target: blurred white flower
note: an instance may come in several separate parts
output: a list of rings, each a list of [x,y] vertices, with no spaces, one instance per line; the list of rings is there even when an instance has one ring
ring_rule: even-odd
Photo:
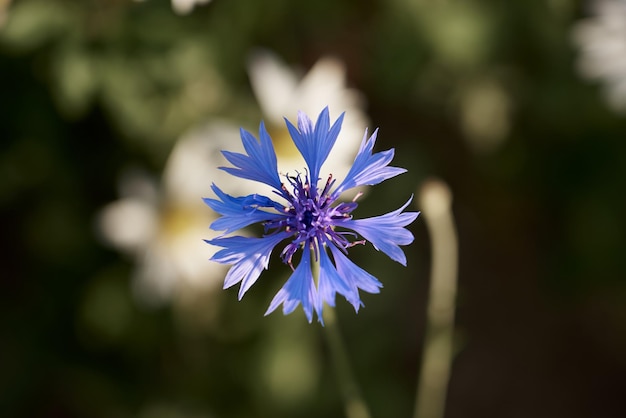
[[[575,24],[572,30],[573,41],[580,50],[577,66],[580,73],[583,77],[604,83],[604,93],[611,107],[617,111],[626,111],[626,0],[595,0],[590,3],[592,16],[582,20]]]
[[[175,12],[179,14],[188,14],[193,10],[196,5],[207,4],[212,0],[172,0],[172,6]]]
[[[183,15],[191,13],[196,5],[208,4],[212,0],[172,0],[172,7],[174,11],[178,14]],[[134,0],[137,2],[142,2],[146,0]]]
[[[266,126],[274,142],[278,159],[279,169],[282,173],[298,171],[302,171],[305,166],[303,159],[293,144],[285,125],[284,117],[295,123],[298,110],[303,111],[315,119],[326,105],[330,111],[330,119],[335,120],[341,112],[346,112],[342,130],[331,154],[323,167],[322,177],[332,172],[334,178],[342,178],[348,171],[357,152],[369,120],[363,110],[365,99],[360,91],[346,87],[346,68],[341,61],[328,57],[322,58],[301,78],[275,55],[264,49],[251,54],[248,64],[248,72],[253,90],[261,109]]]
[[[217,235],[208,227],[217,215],[202,202],[202,197],[210,197],[210,186],[214,182],[235,195],[267,192],[263,185],[236,179],[217,167],[230,165],[221,154],[220,150],[243,152],[238,123],[212,121],[184,136],[176,144],[168,160],[159,186],[146,175],[131,173],[123,178],[120,187],[121,199],[106,206],[99,216],[99,228],[105,241],[134,258],[137,264],[132,285],[137,298],[155,306],[170,301],[181,301],[182,308],[197,296],[199,290],[211,290],[222,286],[226,267],[209,260],[216,248],[202,242]],[[266,125],[275,143],[281,172],[303,171],[305,164],[290,139],[283,116],[295,123],[298,109],[316,116],[328,104],[334,119],[342,112],[346,112],[342,130],[336,143],[334,151],[324,165],[323,170],[339,179],[346,174],[360,145],[368,121],[362,109],[363,103],[362,95],[357,91],[346,87],[346,71],[342,63],[335,59],[323,58],[301,79],[274,55],[266,51],[255,53],[250,59],[248,68],[253,89],[261,108]],[[258,126],[249,131],[258,136]]]
[[[106,206],[99,216],[99,228],[104,239],[113,246],[135,258],[136,266],[133,283],[134,294],[141,300],[151,305],[158,305],[169,301],[174,297],[187,297],[185,293],[221,287],[224,270],[222,266],[209,260],[215,250],[202,242],[214,234],[208,227],[216,215],[201,201],[213,181],[231,181],[227,174],[216,168],[227,163],[218,151],[228,145],[239,142],[238,134],[229,123],[212,122],[183,136],[175,146],[167,162],[160,186],[146,175],[136,172],[127,174],[122,180],[120,187],[121,199]]]

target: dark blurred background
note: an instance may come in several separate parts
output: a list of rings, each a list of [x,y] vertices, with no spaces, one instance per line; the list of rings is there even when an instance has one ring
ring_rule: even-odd
[[[395,164],[409,172],[374,188],[360,203],[361,216],[395,210],[431,176],[449,184],[459,239],[459,266],[455,348],[445,418],[626,417],[626,91],[626,7],[623,1],[430,1],[424,0],[362,1],[215,0],[195,5],[193,0],[1,0],[0,7],[0,207],[2,269],[0,275],[0,417],[342,417],[344,410],[321,326],[307,323],[300,309],[290,316],[262,314],[288,273],[277,259],[240,303],[235,289],[220,290],[224,271],[209,262],[208,246],[179,232],[185,229],[209,237],[210,211],[192,214],[184,203],[210,194],[211,176],[178,169],[172,153],[197,128],[206,150],[236,133],[238,125],[254,131],[260,120],[274,117],[266,102],[284,94],[264,72],[251,85],[256,56],[272,57],[298,81],[321,60],[330,59],[350,94],[349,109],[330,108],[335,118],[341,111],[360,115],[360,129],[380,127],[378,149],[396,148]],[[407,417],[412,415],[423,344],[432,246],[422,217],[409,227],[417,239],[405,249],[410,263],[405,269],[370,248],[356,248],[350,256],[385,284],[381,295],[363,295],[366,307],[356,315],[346,301],[339,299],[337,313],[355,373],[373,417]],[[269,86],[264,99],[259,97],[259,84]]]

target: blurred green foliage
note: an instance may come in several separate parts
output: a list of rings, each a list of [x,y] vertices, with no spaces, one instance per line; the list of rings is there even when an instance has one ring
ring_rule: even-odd
[[[364,1],[215,0],[179,17],[166,0],[18,0],[0,3],[7,13],[0,29],[0,215],[1,222],[0,415],[4,417],[342,417],[342,404],[320,326],[307,324],[302,314],[261,316],[287,271],[268,272],[241,303],[232,288],[177,306],[148,309],[135,302],[129,287],[133,262],[99,243],[94,222],[101,207],[117,199],[116,182],[127,165],[140,165],[158,176],[175,141],[185,131],[213,117],[253,127],[261,118],[244,69],[249,53],[257,47],[272,49],[289,63],[306,69],[322,56],[333,55],[346,63],[350,85],[364,92],[373,127],[380,127],[379,148],[396,147],[396,163],[410,172],[383,185],[362,201],[363,214],[382,213],[433,174],[450,183],[460,240],[459,354],[454,364],[446,417],[622,417],[626,410],[621,392],[626,385],[626,220],[626,120],[608,109],[597,88],[576,75],[570,29],[587,12],[575,0],[529,1],[428,1],[424,0]],[[409,268],[401,268],[369,248],[355,248],[354,258],[385,284],[381,295],[364,295],[366,307],[356,316],[342,300],[337,311],[357,375],[375,417],[410,416],[421,347],[428,274],[429,238],[419,219],[411,228],[417,239],[408,249]]]

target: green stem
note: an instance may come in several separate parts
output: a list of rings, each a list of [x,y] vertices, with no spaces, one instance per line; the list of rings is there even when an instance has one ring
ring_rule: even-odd
[[[457,285],[458,243],[451,208],[452,194],[446,184],[436,179],[425,183],[420,194],[422,210],[432,243],[432,257],[430,291],[428,303],[426,328],[421,369],[418,383],[414,418],[443,418],[445,411],[446,395],[451,372],[453,355],[454,319]]]
[[[370,418],[370,414],[367,406],[362,396],[349,361],[348,353],[337,322],[337,317],[334,309],[326,306],[323,312],[323,316],[325,324],[324,328],[331,358],[337,375],[338,383],[343,399],[346,417],[349,418]],[[319,263],[313,262],[313,272],[315,280],[318,281],[319,273]]]

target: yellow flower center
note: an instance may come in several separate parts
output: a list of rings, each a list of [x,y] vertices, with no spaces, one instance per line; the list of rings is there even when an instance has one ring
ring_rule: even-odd
[[[176,205],[168,206],[163,209],[161,214],[162,234],[169,237],[175,237],[183,233],[198,224],[197,220],[198,216],[197,211],[192,210],[192,208]]]
[[[269,133],[274,145],[278,161],[285,160],[292,160],[301,156],[292,140],[286,127],[282,126],[272,126],[268,126],[268,133]]]

